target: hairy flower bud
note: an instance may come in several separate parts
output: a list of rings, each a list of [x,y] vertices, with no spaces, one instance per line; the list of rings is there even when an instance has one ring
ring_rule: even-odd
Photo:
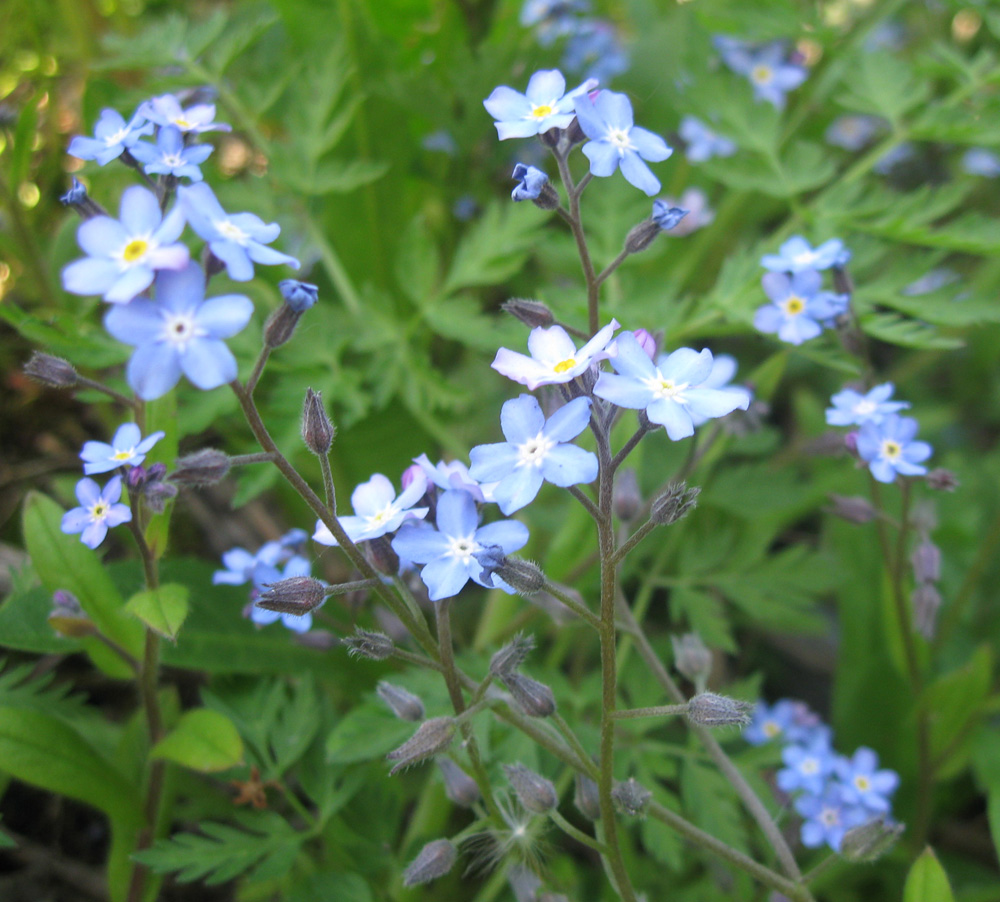
[[[844,496],[830,492],[829,497],[833,505],[828,511],[833,514],[855,524],[865,524],[875,519],[877,512],[868,500],[860,496]]]
[[[355,657],[363,657],[373,660],[384,660],[392,656],[395,651],[395,644],[390,637],[380,632],[357,628],[354,634],[343,639],[343,644],[348,647],[348,653]]]
[[[535,638],[529,635],[519,634],[493,655],[490,663],[489,672],[492,677],[502,679],[517,671],[535,647]]]
[[[311,452],[317,456],[324,457],[328,455],[335,436],[335,429],[323,406],[321,393],[308,388],[306,393],[303,410],[301,432],[304,443]]]
[[[530,596],[538,593],[544,588],[545,578],[539,567],[532,562],[517,558],[506,556],[499,545],[487,545],[473,555],[482,568],[480,578],[485,585],[494,587],[492,577],[496,575],[522,596]]]
[[[599,788],[596,782],[589,777],[578,772],[575,778],[574,804],[581,814],[591,820],[599,820],[601,814],[600,809]]]
[[[650,520],[659,525],[671,525],[686,516],[697,504],[697,498],[701,491],[699,487],[689,489],[685,483],[671,483],[663,494],[654,501],[650,513]]]
[[[662,230],[654,220],[650,218],[635,225],[627,234],[624,246],[627,253],[632,254],[638,253],[648,248],[659,235]]]
[[[167,502],[175,497],[179,491],[177,486],[166,482],[161,479],[148,481],[143,487],[142,496],[149,510],[155,514],[163,513]]]
[[[675,658],[675,666],[678,671],[694,683],[700,692],[704,691],[705,684],[711,671],[713,661],[711,652],[705,645],[697,633],[689,633],[682,636],[670,636]]]
[[[24,367],[24,372],[27,376],[35,381],[52,388],[70,388],[76,386],[79,381],[79,377],[75,369],[69,362],[55,356],[35,351]]]
[[[939,548],[928,539],[924,538],[916,546],[911,557],[915,580],[919,583],[933,583],[940,580],[941,566],[941,553]]]
[[[942,468],[936,468],[926,473],[925,480],[929,487],[935,490],[953,492],[960,484],[955,473],[949,470]]]
[[[554,784],[549,780],[518,763],[513,765],[503,765],[504,772],[520,802],[527,811],[538,814],[543,814],[554,809],[558,802],[558,796]]]
[[[871,862],[881,857],[893,847],[905,828],[903,824],[889,823],[882,817],[876,817],[850,829],[843,836],[840,853],[846,860],[854,862]]]
[[[552,715],[556,709],[556,702],[552,690],[546,685],[528,677],[516,673],[512,673],[502,678],[503,683],[511,694],[515,702],[528,716],[537,717],[546,717]]]
[[[425,714],[424,704],[419,697],[405,689],[385,681],[380,681],[376,687],[376,693],[384,701],[397,717],[403,720],[414,722],[422,720]]]
[[[512,298],[501,305],[501,309],[512,315],[530,328],[547,327],[554,324],[554,316],[546,304],[534,300],[518,298]]]
[[[285,302],[270,315],[264,326],[263,338],[265,346],[272,349],[279,347],[290,340],[302,314],[316,303],[318,292],[316,286],[290,279],[280,282],[279,287]]]
[[[391,776],[406,768],[445,751],[453,740],[456,730],[454,718],[445,716],[431,719],[423,723],[409,740],[386,755],[387,760],[399,762],[389,771]]]
[[[438,757],[437,763],[442,773],[446,795],[454,803],[462,807],[470,808],[480,799],[481,795],[477,784],[465,771],[449,758],[445,757]]]
[[[923,583],[915,588],[911,595],[911,603],[913,612],[915,629],[927,640],[932,640],[936,632],[937,614],[942,602],[941,595],[933,584]]]
[[[380,536],[367,542],[366,555],[371,564],[377,571],[391,577],[398,575],[400,565],[399,556],[392,547],[390,538],[386,536]]]
[[[623,470],[615,483],[613,490],[613,509],[616,516],[624,522],[629,522],[635,519],[641,511],[642,505],[642,498],[639,488],[637,475],[634,469]]]
[[[439,839],[426,844],[405,870],[403,876],[404,887],[412,887],[430,882],[450,872],[457,859],[458,849],[452,842],[446,839]]]
[[[687,716],[694,723],[710,727],[735,725],[743,727],[751,722],[751,713],[755,705],[751,703],[708,692],[702,692],[691,698],[687,706]]]
[[[230,458],[223,452],[209,448],[205,448],[178,459],[175,465],[175,469],[169,476],[170,480],[181,485],[195,487],[215,484],[225,478],[231,467]]]
[[[294,279],[287,279],[280,281],[278,287],[286,304],[298,313],[302,313],[314,306],[318,299],[318,290],[317,286]]]
[[[80,638],[97,634],[97,628],[88,615],[83,610],[77,598],[69,591],[60,589],[53,593],[52,601],[53,607],[48,617],[49,624],[56,633],[67,638]]]
[[[63,195],[58,198],[63,205],[73,208],[84,220],[107,214],[103,208],[89,196],[86,188],[77,178],[73,177],[71,188]]]
[[[265,590],[255,601],[256,606],[267,610],[301,616],[314,610],[322,604],[326,596],[325,585],[312,577],[296,576],[265,585]]]
[[[644,817],[646,808],[652,796],[651,792],[646,789],[633,778],[629,778],[629,780],[618,783],[612,790],[611,796],[617,810],[628,816],[637,817]]]

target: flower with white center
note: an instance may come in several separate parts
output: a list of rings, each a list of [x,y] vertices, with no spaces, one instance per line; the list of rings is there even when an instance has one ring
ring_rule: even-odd
[[[356,487],[351,497],[354,516],[339,517],[338,521],[352,542],[368,541],[397,530],[404,521],[412,518],[423,519],[428,511],[428,507],[416,508],[412,507],[426,492],[427,480],[421,471],[403,490],[397,498],[391,481],[383,474],[375,473],[369,481]],[[335,546],[339,543],[326,525],[318,521],[312,538],[321,544]]]
[[[567,94],[564,76],[557,70],[543,70],[533,73],[524,95],[507,86],[498,86],[483,103],[487,111],[494,117],[499,139],[522,138],[544,133],[553,128],[567,128],[574,118],[573,102],[575,97],[596,87],[596,80],[588,80]]]
[[[481,485],[470,476],[468,467],[460,461],[440,461],[437,465],[432,464],[426,454],[421,454],[418,458],[414,458],[414,463],[423,473],[430,482],[442,490],[461,489],[471,494],[478,503],[493,502],[492,490],[494,486],[490,484]],[[404,472],[404,487],[406,483],[406,476]],[[412,466],[407,472],[412,471]]]
[[[862,425],[857,437],[857,450],[860,458],[867,463],[874,478],[880,482],[893,483],[897,475],[912,476],[926,474],[927,468],[921,464],[934,453],[928,443],[914,440],[919,427],[916,419],[890,414],[877,423],[867,422]]]
[[[84,462],[84,473],[88,475],[107,472],[121,466],[137,466],[145,460],[146,453],[166,434],[160,430],[143,439],[139,427],[133,423],[126,423],[119,427],[110,444],[96,441],[86,441],[80,455]]]
[[[119,113],[112,109],[104,109],[95,127],[95,137],[77,136],[71,140],[68,150],[69,154],[83,160],[94,160],[102,166],[117,158],[136,144],[140,136],[152,134],[154,126],[139,112],[127,123]]]
[[[508,442],[476,446],[470,453],[472,464],[469,473],[475,479],[485,482],[495,482],[493,497],[504,514],[510,514],[531,502],[536,496],[544,480],[562,487],[592,482],[598,475],[598,462],[595,454],[568,443],[586,429],[590,416],[591,400],[584,397],[575,398],[558,410],[547,421],[536,399],[528,394],[504,403],[501,414],[501,427]]]
[[[76,486],[76,495],[81,505],[65,513],[61,521],[61,532],[68,534],[81,533],[81,542],[91,549],[97,548],[103,541],[110,528],[132,520],[131,510],[126,504],[118,503],[122,493],[122,478],[116,475],[108,483],[102,491],[99,485],[88,477],[81,479]]]
[[[736,153],[737,147],[735,143],[729,139],[719,135],[701,120],[691,115],[686,115],[682,119],[679,129],[680,136],[686,144],[685,153],[689,161],[698,163],[706,161],[716,157],[729,157]]]
[[[805,794],[796,799],[794,807],[804,819],[801,831],[802,844],[810,848],[818,847],[825,842],[835,851],[839,851],[845,833],[852,827],[857,826],[867,820],[869,815],[859,806],[847,804],[836,786],[830,786],[820,794]]]
[[[786,766],[776,774],[776,781],[780,789],[789,793],[799,790],[816,795],[822,792],[835,765],[835,754],[830,747],[827,737],[821,736],[808,745],[790,744],[782,750],[782,760]]]
[[[863,395],[851,389],[845,389],[831,397],[832,406],[826,410],[826,420],[829,425],[838,426],[862,425],[867,422],[878,424],[886,416],[910,407],[908,402],[890,401],[894,388],[893,383],[884,383],[873,388]]]
[[[819,290],[822,280],[818,271],[808,270],[788,275],[778,272],[768,272],[762,278],[762,286],[772,302],[757,309],[754,316],[754,326],[761,332],[776,333],[781,340],[798,345],[819,335],[824,324],[831,322],[848,308],[848,296]]]
[[[578,350],[562,326],[538,327],[532,330],[528,339],[529,356],[503,348],[499,349],[491,366],[500,373],[532,390],[542,385],[566,383],[581,375],[593,364],[608,357],[606,349],[620,323],[614,319]]]
[[[173,125],[160,128],[155,145],[144,142],[137,142],[132,149],[132,154],[140,162],[144,164],[144,171],[149,174],[158,174],[171,175],[177,178],[187,177],[196,182],[200,182],[203,178],[199,166],[213,151],[211,144],[195,144],[186,146],[180,130]]]
[[[214,104],[197,104],[183,110],[179,99],[170,93],[147,101],[140,106],[139,113],[161,127],[173,126],[185,134],[196,134],[212,130],[231,131],[231,125],[213,122],[216,109]]]
[[[835,266],[843,266],[850,260],[851,254],[840,239],[831,239],[813,249],[803,236],[793,236],[783,243],[778,254],[763,255],[761,265],[772,272],[785,273],[798,273],[810,270],[820,271]]]
[[[889,798],[899,786],[899,774],[889,769],[878,769],[878,755],[870,748],[860,747],[850,759],[842,757],[837,760],[835,770],[841,782],[842,793],[845,803],[864,806],[870,812],[884,814],[889,812],[891,805]]]

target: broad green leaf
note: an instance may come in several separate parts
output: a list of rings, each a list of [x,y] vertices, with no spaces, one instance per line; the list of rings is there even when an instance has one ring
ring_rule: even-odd
[[[931,848],[927,847],[914,863],[909,871],[904,888],[903,902],[954,902],[954,897],[946,873]]]
[[[287,902],[371,902],[374,898],[370,886],[361,875],[352,872],[344,873],[333,871],[324,871],[310,876],[295,885],[290,892]]]
[[[150,628],[167,639],[174,640],[189,611],[187,587],[176,583],[162,585],[154,589],[137,593],[126,603],[126,610],[138,618]]]
[[[205,708],[199,708],[185,713],[175,728],[155,745],[151,752],[152,757],[167,759],[196,771],[211,772],[225,770],[240,763],[243,758],[243,745],[242,740],[231,720],[216,711]]]

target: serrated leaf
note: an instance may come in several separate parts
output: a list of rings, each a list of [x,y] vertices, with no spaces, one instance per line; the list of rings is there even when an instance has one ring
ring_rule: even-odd
[[[199,772],[212,772],[225,770],[242,762],[243,754],[243,742],[231,720],[219,712],[205,708],[199,708],[185,713],[172,731],[155,745],[151,752],[151,757],[167,759]]]
[[[343,193],[348,192],[378,179],[388,170],[388,163],[355,160],[351,161],[329,160],[321,162],[314,167],[303,167],[300,162],[288,155],[276,156],[275,177],[292,189],[314,196],[320,196],[331,193]]]
[[[135,594],[126,604],[126,610],[135,616],[150,628],[167,639],[175,640],[189,610],[187,587],[177,584],[166,584],[151,590],[146,590]]]
[[[925,81],[916,80],[908,63],[888,52],[865,52],[858,55],[855,64],[846,69],[846,92],[839,97],[839,102],[846,108],[856,112],[880,115],[894,123],[898,122],[906,112],[922,103],[929,95],[930,85]]]
[[[878,313],[861,317],[861,327],[866,334],[885,342],[906,347],[926,350],[935,349],[954,349],[964,346],[964,342],[958,338],[941,335],[933,326],[892,313]]]
[[[908,873],[903,893],[903,902],[954,902],[954,897],[946,874],[931,848],[927,847],[914,863]]]
[[[747,849],[746,830],[736,803],[728,784],[720,774],[699,763],[690,760],[683,763],[681,778],[681,794],[685,811],[691,812],[695,823],[716,837],[741,850]]]
[[[408,739],[413,732],[413,725],[402,721],[383,710],[369,707],[359,707],[348,713],[332,730],[326,741],[326,759],[329,764],[349,764],[378,759]]]

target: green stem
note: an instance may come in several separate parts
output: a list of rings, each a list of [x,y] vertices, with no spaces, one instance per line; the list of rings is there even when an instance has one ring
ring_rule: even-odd
[[[573,235],[581,262],[586,285],[588,308],[588,324],[591,336],[599,332],[599,285],[587,244],[580,216],[580,194],[589,181],[589,174],[582,179],[579,185],[575,185],[568,165],[567,154],[561,151],[554,151],[560,176],[567,192],[569,203],[569,215],[567,219]]]
[[[544,590],[550,594],[592,626],[599,630],[601,622],[599,617],[587,608],[578,602],[568,593],[564,591],[558,586],[547,580],[544,585]]]
[[[584,845],[597,851],[603,856],[607,856],[609,852],[608,848],[604,844],[599,842],[583,832],[569,822],[555,809],[547,813],[548,817],[565,833]]]
[[[685,716],[688,710],[688,706],[685,704],[681,705],[655,706],[639,708],[619,710],[615,712],[615,718],[620,719],[678,716]]]

